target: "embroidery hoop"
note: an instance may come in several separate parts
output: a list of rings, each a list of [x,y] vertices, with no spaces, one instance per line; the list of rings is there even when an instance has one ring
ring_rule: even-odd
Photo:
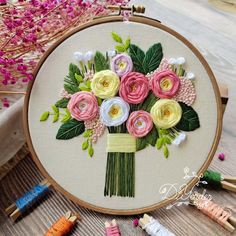
[[[80,199],[69,192],[58,183],[54,179],[51,175],[46,169],[43,165],[38,157],[32,142],[30,130],[29,125],[29,103],[33,86],[35,81],[32,81],[28,86],[27,93],[25,100],[23,117],[24,127],[27,142],[31,152],[33,158],[38,167],[42,173],[49,181],[55,188],[68,198],[78,204],[84,207],[100,212],[110,214],[129,215],[134,214],[138,214],[154,210],[160,208],[169,204],[175,200],[172,199],[167,199],[144,207],[140,207],[128,209],[124,209],[118,208],[117,209],[102,207],[85,201]],[[196,48],[186,39],[178,33],[156,20],[142,16],[131,16],[129,19],[131,23],[138,23],[147,25],[152,26],[169,34],[173,36],[178,40],[187,46],[198,59],[204,68],[209,77],[211,81],[214,92],[217,108],[217,122],[215,134],[210,151],[207,157],[201,167],[197,172],[198,176],[205,171],[209,165],[214,155],[220,139],[222,124],[222,112],[220,96],[218,86],[216,82],[215,78],[207,62]],[[122,22],[124,17],[118,16],[109,16],[102,18],[96,19],[91,22],[76,28],[72,31],[64,36],[58,41],[48,50],[40,61],[34,73],[36,78],[42,66],[47,59],[54,50],[62,43],[73,35],[90,27],[102,24],[113,22]],[[198,179],[194,178],[188,182],[186,187],[179,191],[177,195],[179,197],[185,192],[189,190],[194,186]],[[79,181],[78,183],[78,189],[79,187]],[[116,203],[119,204],[119,201]]]

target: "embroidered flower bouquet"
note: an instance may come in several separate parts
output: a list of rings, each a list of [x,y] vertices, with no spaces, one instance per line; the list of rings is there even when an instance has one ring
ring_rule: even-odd
[[[125,41],[116,33],[112,31],[112,38],[116,42],[115,50],[104,53],[98,51],[94,53],[90,51],[84,54],[75,51],[74,56],[77,64],[70,64],[68,76],[64,79],[65,83],[61,94],[62,98],[52,106],[52,111],[47,111],[43,113],[40,120],[45,122],[51,114],[54,123],[61,119],[62,123],[55,138],[66,140],[81,135],[85,138],[81,148],[87,151],[91,158],[94,154],[94,146],[99,137],[103,135],[106,127],[108,131],[106,148],[107,154],[107,161],[105,181],[104,196],[110,196],[135,197],[135,153],[149,146],[155,147],[159,150],[163,150],[163,154],[167,158],[169,154],[168,146],[172,144],[178,147],[186,138],[186,131],[192,131],[200,127],[198,115],[191,105],[195,102],[196,94],[193,80],[195,76],[192,72],[186,72],[184,68],[185,61],[183,57],[167,59],[163,57],[162,47],[161,43],[155,43],[146,52],[131,42],[129,37]]]

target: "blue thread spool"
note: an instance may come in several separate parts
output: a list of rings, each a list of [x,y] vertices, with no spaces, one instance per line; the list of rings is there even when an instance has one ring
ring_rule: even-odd
[[[42,196],[48,191],[49,187],[46,185],[39,185],[41,184],[34,186],[31,190],[24,195],[15,202],[17,203],[15,203],[17,207],[21,213],[28,207],[30,206]]]

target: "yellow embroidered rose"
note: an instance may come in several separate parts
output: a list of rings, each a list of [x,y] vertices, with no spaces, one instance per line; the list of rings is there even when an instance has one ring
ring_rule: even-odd
[[[176,125],[180,120],[182,115],[182,110],[180,105],[175,100],[169,99],[159,99],[153,106],[150,111],[154,124],[159,128],[167,129],[172,127]]]
[[[98,97],[105,99],[113,97],[117,94],[119,88],[120,82],[119,76],[117,74],[110,70],[105,70],[95,73],[91,82],[91,88],[94,94]]]

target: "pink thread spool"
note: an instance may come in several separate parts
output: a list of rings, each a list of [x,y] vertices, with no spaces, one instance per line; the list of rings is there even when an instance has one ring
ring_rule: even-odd
[[[105,222],[105,226],[106,236],[121,236],[121,235],[118,224],[117,223],[115,219],[114,219],[109,223],[110,222]]]

